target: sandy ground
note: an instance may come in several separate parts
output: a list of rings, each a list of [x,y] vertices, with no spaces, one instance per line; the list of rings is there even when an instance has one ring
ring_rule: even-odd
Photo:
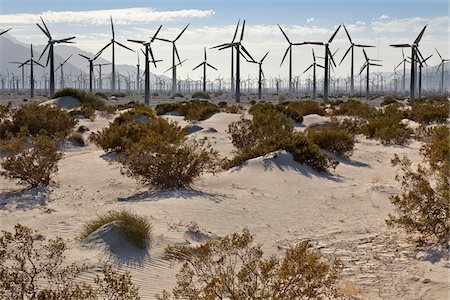
[[[11,230],[17,222],[31,227],[48,238],[60,236],[68,243],[68,260],[99,264],[108,261],[114,263],[118,269],[131,271],[134,280],[139,286],[142,299],[154,299],[155,294],[174,286],[178,265],[172,266],[161,258],[166,245],[184,241],[196,242],[196,236],[184,227],[173,228],[175,223],[197,222],[203,231],[220,236],[240,231],[247,226],[255,236],[255,241],[261,244],[266,254],[282,254],[284,248],[307,239],[324,253],[341,259],[345,265],[341,282],[359,288],[361,299],[448,299],[450,290],[449,277],[450,265],[445,254],[428,249],[418,249],[408,242],[404,233],[386,227],[385,220],[393,209],[388,196],[399,192],[399,187],[394,179],[396,170],[389,165],[394,154],[406,155],[415,162],[419,162],[420,143],[414,141],[407,146],[383,146],[379,142],[359,137],[351,159],[340,159],[340,165],[329,175],[319,174],[307,166],[296,163],[289,154],[283,151],[251,160],[241,166],[219,174],[205,176],[190,190],[185,190],[151,193],[123,174],[120,166],[93,144],[83,147],[67,147],[53,186],[48,189],[24,190],[13,182],[0,178],[0,229]],[[107,211],[125,208],[150,217],[154,228],[153,243],[148,252],[131,249],[119,240],[109,245],[103,242],[80,243],[77,238],[84,223]],[[197,138],[207,137],[223,157],[232,155],[233,147],[226,131],[228,124],[239,119],[241,115],[220,113],[207,120],[193,123],[200,129],[191,135]],[[78,123],[96,131],[106,126],[112,120],[99,117],[94,121],[82,120]],[[305,116],[304,126],[309,126],[326,121],[323,116]],[[189,125],[179,116],[166,116],[182,125]],[[91,277],[94,272],[85,275]]]

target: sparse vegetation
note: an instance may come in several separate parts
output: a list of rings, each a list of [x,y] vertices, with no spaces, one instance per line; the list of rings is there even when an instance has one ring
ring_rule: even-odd
[[[139,300],[138,288],[132,283],[130,274],[126,272],[122,275],[113,270],[110,265],[104,265],[102,269],[102,276],[97,275],[92,283],[79,281],[80,274],[90,269],[87,265],[74,263],[68,264],[65,260],[66,245],[61,238],[51,239],[44,243],[36,241],[30,228],[17,224],[12,232],[2,231],[0,238],[0,298],[6,300],[28,299],[49,300],[63,299],[80,300],[100,300],[104,299],[127,300]]]
[[[80,238],[85,238],[104,225],[111,223],[113,223],[121,233],[125,239],[129,241],[132,244],[142,249],[149,247],[151,240],[152,230],[152,226],[148,218],[143,216],[140,216],[132,212],[125,210],[119,211],[110,211],[85,224]]]
[[[397,98],[393,95],[387,95],[383,97],[381,104],[381,106],[389,105],[390,104],[397,103]]]
[[[304,163],[321,172],[327,172],[329,168],[335,167],[337,163],[335,160],[320,151],[319,147],[315,144],[302,133],[294,133],[292,122],[286,115],[274,109],[258,110],[254,111],[252,120],[241,119],[240,121],[231,123],[229,129],[233,145],[237,148],[238,152],[234,158],[226,162],[225,168],[229,168],[237,166],[249,159],[264,155],[277,150],[285,150],[291,153],[296,161],[300,163]]]
[[[219,111],[219,107],[217,105],[207,101],[192,100],[190,101],[181,102],[173,103],[166,103],[157,105],[155,110],[158,115],[162,115],[171,112],[175,112],[179,115],[185,117],[185,119],[191,121],[196,120],[198,121],[207,119]]]
[[[423,124],[438,123],[445,123],[449,117],[450,105],[449,107],[449,102],[446,98],[444,101],[419,101],[411,103],[410,119]]]
[[[338,109],[334,111],[334,115],[341,115],[356,116],[368,119],[366,118],[372,117],[377,115],[377,110],[373,107],[369,105],[353,99],[349,99],[348,101],[343,103],[339,105],[339,109]]]
[[[89,107],[95,110],[102,111],[107,111],[107,104],[99,95],[82,90],[78,89],[70,88],[65,88],[59,90],[54,94],[52,98],[57,98],[66,96],[70,96],[74,98],[79,100],[82,106]]]
[[[249,113],[254,115],[260,113],[265,114],[269,114],[278,112],[283,114],[294,121],[300,123],[303,121],[303,118],[301,114],[300,114],[295,110],[290,108],[288,105],[284,104],[279,104],[275,105],[271,103],[261,103],[261,102],[254,105],[250,108]]]
[[[323,107],[320,106],[318,102],[311,100],[303,100],[305,101],[289,102],[285,104],[291,109],[295,111],[300,115],[303,116],[311,114],[317,114],[323,117],[326,113]]]
[[[201,91],[197,91],[197,92],[192,93],[192,96],[190,96],[194,99],[210,99],[210,95],[207,93]]]
[[[341,156],[348,157],[353,153],[355,139],[354,135],[349,133],[344,129],[337,127],[329,127],[331,128],[311,129],[307,129],[307,136],[316,144],[321,148]]]
[[[35,187],[41,185],[49,185],[52,177],[58,170],[57,164],[63,155],[59,150],[61,139],[56,137],[51,138],[44,134],[32,137],[28,137],[22,132],[18,137],[9,137],[7,140],[0,143],[0,150],[7,154],[6,156],[0,159],[0,165],[4,168],[0,172],[1,175],[10,179],[17,180],[22,184],[26,184]]]
[[[393,144],[404,145],[407,143],[413,132],[406,124],[402,123],[400,119],[395,117],[389,116],[380,116],[380,117],[369,118],[367,125],[366,123],[361,129],[362,133],[369,138],[373,138],[380,139],[383,144]]]
[[[198,246],[194,246],[183,244],[167,247],[165,251],[165,258],[171,261],[181,262],[182,266],[177,276],[177,284],[171,293],[164,291],[162,295],[157,296],[159,300],[180,299],[190,299],[194,300],[224,298],[232,300],[249,299],[310,299],[337,298],[339,273],[342,268],[341,262],[337,260],[327,261],[319,252],[312,250],[312,246],[306,241],[286,249],[283,257],[271,256],[264,259],[261,247],[253,245],[253,237],[246,228],[241,234],[235,233],[217,240],[207,242]]]

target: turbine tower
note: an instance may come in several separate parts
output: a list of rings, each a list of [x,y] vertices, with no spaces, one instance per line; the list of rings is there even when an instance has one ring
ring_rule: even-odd
[[[441,55],[437,49],[435,49],[439,56],[441,60],[441,61],[438,67],[436,72],[439,72],[439,69],[441,69],[441,78],[440,93],[444,93],[445,89],[445,82],[444,75],[445,73],[444,68],[445,62],[450,61],[450,59],[444,59]]]
[[[315,54],[313,48],[312,50],[313,60],[313,64],[312,64],[302,73],[306,73],[310,68],[313,68],[313,82],[312,80],[313,87],[313,99],[317,98],[316,97],[316,87],[317,83],[316,76],[316,67],[320,67],[324,69],[324,66],[321,65],[316,62],[316,59]]]
[[[279,28],[289,44],[289,45],[285,52],[281,62],[280,64],[280,68],[281,67],[289,51],[289,95],[292,95],[292,46],[298,44],[293,44],[289,39],[287,35],[284,31],[279,24],[277,24]]]
[[[31,43],[31,50],[30,59],[22,63],[18,66],[18,68],[22,68],[22,72],[25,65],[30,65],[30,98],[33,98],[34,96],[34,64],[36,64],[44,68],[46,67],[34,60],[33,47]]]
[[[64,62],[60,63],[60,65],[55,69],[55,73],[58,69],[61,69],[61,75],[60,84],[60,88],[63,89],[64,87],[64,76],[63,67],[66,62],[73,56],[71,54]]]
[[[89,91],[92,92],[93,90],[93,80],[94,66],[93,62],[97,59],[100,54],[101,56],[101,52],[99,52],[92,58],[90,58],[82,54],[80,54],[78,55],[88,60],[89,64]]]
[[[262,64],[265,59],[269,53],[268,51],[262,58],[259,62],[255,61],[249,61],[248,59],[248,62],[258,64],[259,68],[258,75],[258,99],[261,99],[262,97],[262,79],[266,77],[265,76],[264,73],[262,69]]]
[[[357,44],[353,43],[353,42],[347,29],[343,23],[343,26],[346,33],[351,45],[345,53],[339,64],[340,65],[343,61],[349,52],[351,51],[351,56],[350,83],[350,94],[353,95],[354,93],[354,47],[366,48],[370,47],[374,47],[376,46]]]
[[[213,69],[217,71],[218,71],[217,68],[216,68],[207,62],[207,60],[206,47],[204,47],[204,61],[194,68],[192,69],[195,70],[201,66],[203,66],[203,92],[206,93],[206,67],[208,66]]]
[[[369,82],[370,66],[381,66],[383,65],[373,63],[370,61],[380,61],[378,60],[369,59],[364,49],[363,50],[362,48],[365,59],[365,63],[362,67],[359,73],[359,76],[366,68],[366,100],[369,100]]]
[[[46,52],[48,49],[48,54],[46,66],[47,66],[50,61],[50,97],[54,95],[55,89],[55,79],[54,72],[55,74],[54,65],[54,44],[69,43],[73,43],[71,40],[75,39],[75,36],[71,37],[57,40],[53,39],[50,32],[41,16],[40,18],[41,20],[44,27],[43,27],[37,23],[36,24],[41,30],[48,38],[48,42],[38,60],[40,60],[42,57]]]

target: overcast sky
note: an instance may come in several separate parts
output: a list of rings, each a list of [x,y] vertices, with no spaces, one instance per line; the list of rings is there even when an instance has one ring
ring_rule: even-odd
[[[13,0],[0,0],[0,29],[13,27],[12,36],[24,43],[45,44],[46,38],[35,24],[42,15],[55,39],[74,35],[77,47],[95,53],[110,41],[111,35],[109,16],[113,16],[117,41],[137,50],[139,45],[126,42],[127,39],[147,39],[163,24],[160,37],[172,39],[190,22],[189,28],[177,43],[181,58],[189,60],[178,70],[181,77],[199,78],[201,70],[191,70],[203,60],[203,48],[231,41],[237,21],[245,19],[247,24],[243,44],[258,61],[266,52],[270,52],[264,63],[265,76],[287,76],[288,60],[280,68],[280,63],[288,44],[278,27],[277,23],[283,27],[292,42],[314,41],[327,41],[338,24],[345,23],[354,42],[377,46],[366,51],[371,58],[384,60],[378,71],[392,71],[394,66],[401,61],[401,50],[388,47],[390,43],[411,43],[424,25],[429,25],[419,46],[424,56],[433,55],[429,62],[433,66],[439,63],[435,48],[448,58],[449,38],[449,2],[445,0],[356,0],[352,1],[296,0],[227,0],[192,1],[188,0],[119,1],[65,0]],[[220,71],[209,70],[208,77],[230,77],[230,51],[208,50],[208,61]],[[311,46],[294,46],[293,75],[299,75],[312,63]],[[161,73],[171,66],[171,44],[160,42],[153,45],[156,58],[164,60],[154,72]],[[332,44],[331,51],[339,49],[335,57],[338,64],[349,45],[349,40],[342,29]],[[116,62],[136,65],[136,55],[116,47]],[[256,76],[258,66],[243,62],[242,77]],[[337,75],[345,76],[349,73],[350,61],[348,56],[336,71]],[[358,49],[356,53],[355,69],[359,69],[363,63],[362,52]],[[323,46],[314,46],[316,56],[323,56]],[[101,57],[111,60],[111,53],[108,49]]]

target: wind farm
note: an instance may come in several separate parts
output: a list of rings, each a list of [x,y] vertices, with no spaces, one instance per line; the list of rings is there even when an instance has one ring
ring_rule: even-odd
[[[46,1],[39,3],[20,0],[2,3],[0,23],[0,263],[0,299],[114,299],[119,300],[240,299],[448,299],[450,295],[449,242],[450,221],[449,206],[450,90],[448,24],[448,2],[417,0],[406,5],[401,1],[237,1],[159,1],[149,4],[138,1]]]

